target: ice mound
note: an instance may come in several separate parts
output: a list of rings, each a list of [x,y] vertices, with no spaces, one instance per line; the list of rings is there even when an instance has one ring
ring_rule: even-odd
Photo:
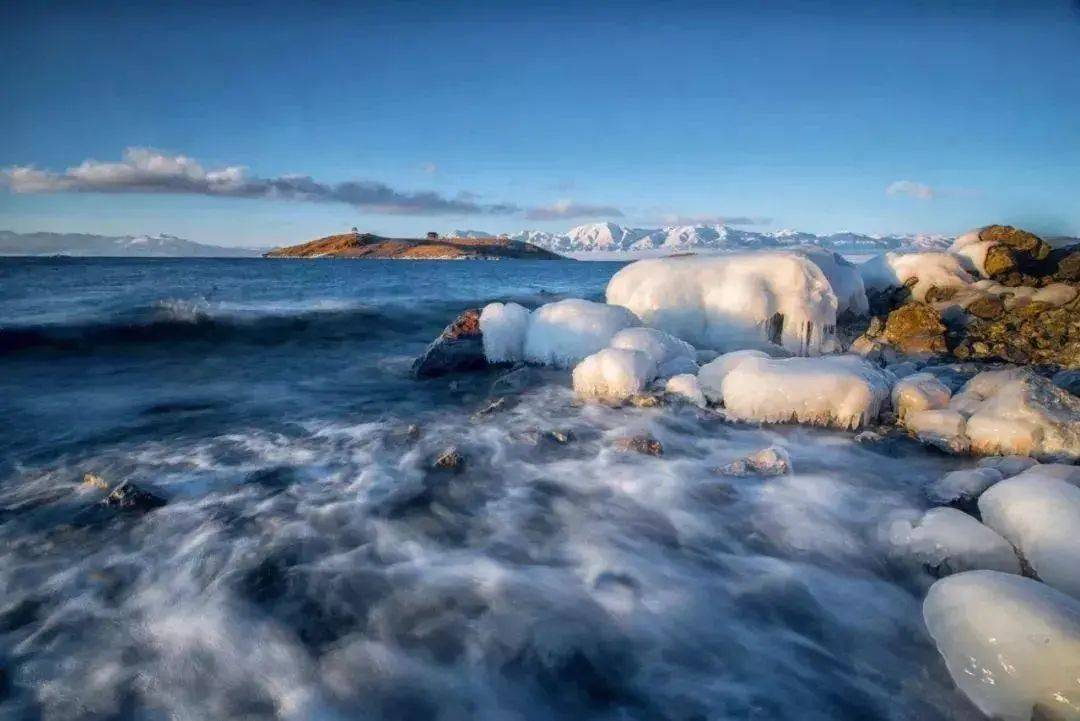
[[[1046,463],[1048,464],[1037,464],[1025,469],[1014,477],[1028,479],[1037,478],[1061,480],[1080,487],[1080,466],[1065,464]]]
[[[579,398],[618,402],[641,392],[649,381],[655,376],[655,362],[644,351],[618,348],[605,348],[587,357],[573,369],[573,389]]]
[[[624,267],[613,276],[607,287],[607,302],[628,308],[639,316],[645,325],[662,329],[697,346],[725,350],[776,343],[796,354],[815,355],[830,348],[836,320],[837,298],[826,276],[817,265],[804,256],[793,252],[756,252],[704,257],[694,256],[641,260]]]
[[[723,380],[721,391],[728,414],[736,419],[772,423],[792,422],[855,429],[876,419],[883,404],[889,396],[890,384],[885,373],[856,355],[784,359],[747,358],[732,369]]]
[[[696,371],[696,351],[693,346],[663,331],[653,328],[635,327],[621,330],[611,339],[610,347],[643,351],[654,361],[657,373],[662,376],[672,374],[665,374],[662,369],[673,369],[685,371],[692,366],[691,372]],[[677,363],[680,359],[687,363],[680,368]]]
[[[519,304],[494,302],[484,306],[479,320],[485,357],[489,363],[516,362],[523,360],[525,340],[529,324],[530,311]]]
[[[665,389],[667,393],[684,398],[689,402],[703,408],[707,405],[706,397],[702,391],[697,376],[688,373],[676,375],[668,379]]]
[[[935,582],[923,603],[923,617],[954,681],[985,715],[1005,721],[1030,721],[1036,704],[1046,710],[1051,718],[1080,719],[1080,603],[1037,581],[1006,573],[980,570],[957,574]]]
[[[947,405],[951,397],[951,391],[934,376],[928,373],[917,373],[903,378],[894,385],[891,395],[892,404],[898,418],[902,419],[911,411],[935,410],[943,408]]]
[[[804,247],[793,251],[808,258],[824,273],[837,297],[838,306],[836,310],[838,314],[848,311],[857,315],[864,315],[868,313],[869,307],[861,274],[857,265],[846,260],[839,254],[821,247]]]
[[[924,441],[958,453],[969,451],[978,455],[1024,455],[1043,460],[1073,460],[1080,457],[1080,400],[1027,369],[1011,369],[999,371],[985,371],[970,379],[951,400],[946,408],[907,412],[902,420],[906,428]]]
[[[993,530],[967,514],[952,508],[935,508],[927,512],[914,523],[907,520],[894,520],[889,527],[889,541],[894,549],[929,567],[939,576],[977,569],[993,570],[1017,574],[1021,571],[1020,564],[1012,545]]]
[[[888,252],[868,260],[859,267],[866,290],[882,291],[892,287],[901,287],[914,280],[912,295],[916,300],[925,301],[927,292],[930,288],[965,287],[974,280],[955,256],[944,252],[926,252],[910,253]]]
[[[1075,597],[1080,598],[1080,544],[1077,539],[1077,532],[1080,527],[1080,488],[1062,480],[1034,475],[1024,478],[1032,469],[1023,474],[996,484],[979,497],[978,506],[984,522],[1011,542],[1043,581]]]
[[[617,305],[609,305],[578,299],[567,299],[544,305],[532,312],[524,344],[524,355],[527,362],[564,368],[571,367],[586,357],[608,346],[615,334],[622,329],[640,325],[640,321],[631,311]]]
[[[926,491],[928,499],[941,504],[966,505],[977,499],[985,490],[1003,479],[1003,474],[996,468],[985,467],[980,468],[957,470],[947,474],[927,487]]]
[[[717,472],[723,475],[743,477],[751,475],[768,476],[779,476],[791,473],[791,462],[789,453],[784,447],[774,445],[756,452],[746,457],[727,464],[719,468]]]
[[[709,401],[715,404],[723,402],[722,384],[729,372],[746,360],[752,358],[768,358],[769,356],[762,351],[754,350],[741,350],[728,353],[719,356],[699,369],[698,378],[704,393]]]
[[[985,277],[988,276],[985,265],[987,254],[991,247],[999,244],[994,240],[985,241],[980,238],[980,228],[966,233],[957,237],[948,249],[948,252],[959,257],[966,267]]]

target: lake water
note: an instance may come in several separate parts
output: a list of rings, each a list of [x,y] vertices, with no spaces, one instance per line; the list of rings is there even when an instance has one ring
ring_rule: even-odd
[[[890,556],[881,531],[891,518],[924,510],[923,484],[971,461],[948,458],[904,441],[861,445],[850,434],[803,428],[733,426],[689,407],[614,409],[574,404],[567,372],[537,371],[513,408],[473,418],[489,397],[499,371],[422,381],[409,377],[409,363],[458,311],[493,300],[514,300],[532,306],[568,295],[597,299],[619,263],[0,259],[0,719],[678,719],[972,719],[980,717],[954,687],[923,626],[920,605],[931,576]],[[723,478],[714,469],[773,442],[789,449],[795,473],[779,479]],[[167,499],[168,505],[144,515],[101,507],[103,491],[81,484],[89,471],[114,484],[129,479]],[[665,445],[662,458],[618,452],[617,438],[648,431]],[[451,444],[466,457],[461,473],[432,472],[430,461]],[[553,429],[573,436],[565,445],[544,435]]]

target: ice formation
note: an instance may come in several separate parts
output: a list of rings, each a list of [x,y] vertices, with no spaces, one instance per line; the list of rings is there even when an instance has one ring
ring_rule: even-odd
[[[1029,479],[1037,478],[1061,480],[1080,487],[1080,466],[1065,464],[1048,463],[1046,464],[1037,464],[1023,470],[1015,476],[1016,478]]]
[[[866,290],[883,290],[893,287],[901,287],[914,280],[912,295],[916,300],[925,301],[926,293],[930,288],[964,287],[974,280],[956,257],[948,253],[938,252],[905,253],[887,252],[864,262],[859,267]]]
[[[1004,456],[990,456],[980,459],[977,463],[977,468],[982,469],[988,468],[998,471],[1002,476],[1006,478],[1014,476],[1038,464],[1036,460],[1027,456],[1009,455]]]
[[[890,383],[885,373],[855,355],[781,359],[749,358],[738,364],[726,375],[720,388],[728,415],[741,420],[775,423],[792,422],[855,429],[876,419],[884,402],[889,397]]]
[[[967,268],[976,272],[983,276],[987,276],[985,265],[986,256],[991,247],[998,244],[997,241],[984,241],[980,239],[980,228],[964,234],[956,238],[947,251],[960,258]]]
[[[902,419],[911,411],[935,410],[943,408],[947,405],[951,397],[951,391],[934,376],[928,373],[918,373],[904,377],[893,386],[891,396],[893,408],[898,418]]]
[[[729,372],[746,360],[752,358],[768,358],[769,356],[762,351],[754,350],[741,350],[723,354],[701,367],[698,373],[698,378],[704,393],[709,401],[715,404],[723,402],[722,384]]]
[[[946,408],[907,412],[903,419],[904,426],[922,440],[956,452],[971,452],[978,455],[1027,455],[1043,460],[1074,460],[1080,456],[1080,400],[1027,369],[1011,369],[998,371],[985,371],[970,379],[951,400]]]
[[[774,445],[760,450],[746,457],[727,464],[717,469],[718,474],[732,476],[747,476],[751,475],[768,476],[779,476],[791,473],[791,460],[788,451],[783,447]]]
[[[704,257],[700,256],[674,257],[638,261],[623,268],[614,275],[607,287],[607,302],[628,308],[639,316],[645,325],[662,329],[697,346],[729,350],[775,342],[796,354],[815,355],[831,348],[837,312],[837,298],[824,272],[805,256],[791,252],[753,252]]]
[[[889,541],[896,550],[928,566],[941,576],[969,570],[983,569],[1019,574],[1021,570],[1019,560],[1011,544],[994,531],[966,513],[952,508],[933,508],[913,523],[907,520],[894,520],[889,527]]]
[[[1003,473],[995,468],[985,467],[984,468],[964,469],[951,472],[947,474],[927,487],[926,492],[929,499],[939,504],[966,504],[977,499],[985,490],[1003,479]]]
[[[610,347],[641,350],[654,361],[658,375],[666,375],[663,370],[677,369],[685,372],[692,366],[691,372],[696,371],[696,351],[693,346],[663,331],[654,328],[634,327],[618,331],[611,340]],[[681,359],[689,363],[680,367],[677,362]]]
[[[665,389],[667,393],[684,398],[689,402],[700,407],[704,407],[708,404],[706,398],[702,390],[698,378],[692,374],[680,374],[669,378],[665,385]]]
[[[623,400],[642,391],[647,383],[655,376],[655,363],[647,354],[639,350],[615,348],[605,348],[587,357],[575,367],[572,374],[574,391],[581,398],[615,402]]]
[[[869,311],[869,307],[861,274],[858,267],[835,252],[819,247],[808,246],[795,251],[811,260],[824,273],[837,297],[838,306],[836,310],[838,314],[848,311],[857,315],[864,315]]]
[[[1037,704],[1053,718],[1074,719],[1080,717],[1080,603],[1042,583],[1016,575],[980,570],[955,575],[939,580],[931,588],[923,604],[924,620],[955,683],[985,715],[1005,721],[1029,721]]]
[[[542,306],[531,313],[524,346],[525,361],[564,368],[573,366],[587,356],[607,347],[615,334],[622,329],[640,325],[640,321],[631,311],[617,305],[609,305],[578,299],[566,299]]]
[[[479,323],[482,335],[482,340],[485,357],[491,363],[523,361],[525,340],[530,318],[530,311],[517,303],[495,303],[487,304],[482,310]]]
[[[999,482],[981,495],[978,504],[984,523],[1012,542],[1043,581],[1075,597],[1080,598],[1080,545],[1077,541],[1077,531],[1080,527],[1080,488],[1064,481],[1043,476],[1026,476],[1032,469],[1019,476]]]

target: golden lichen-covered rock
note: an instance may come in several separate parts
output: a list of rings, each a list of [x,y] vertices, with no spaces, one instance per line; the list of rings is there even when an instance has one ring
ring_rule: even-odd
[[[939,354],[947,351],[945,336],[946,329],[937,310],[927,303],[912,302],[890,312],[885,325],[884,337],[887,342],[903,353],[930,353]]]
[[[1011,226],[994,224],[984,227],[979,232],[979,240],[984,241],[995,242],[1031,257],[1036,260],[1044,260],[1052,251],[1051,246],[1034,234]]]

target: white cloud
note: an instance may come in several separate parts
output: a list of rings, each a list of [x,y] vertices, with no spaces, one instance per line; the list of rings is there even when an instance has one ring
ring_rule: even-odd
[[[914,181],[908,180],[898,180],[889,184],[885,190],[886,194],[893,196],[902,196],[920,199],[921,200],[931,200],[937,195],[937,191],[928,185]]]
[[[377,181],[318,182],[309,176],[289,175],[267,178],[248,176],[243,167],[234,165],[206,171],[196,160],[183,155],[168,155],[146,148],[127,148],[121,161],[107,162],[88,160],[61,173],[22,166],[0,170],[0,184],[17,193],[134,193],[187,194],[221,197],[346,204],[374,213],[409,215],[511,214],[520,210],[516,205],[503,203],[481,204],[463,194],[451,199],[430,191],[411,192],[399,191]]]
[[[582,218],[611,217],[623,217],[623,212],[616,207],[608,205],[597,205],[576,203],[569,199],[564,199],[556,202],[549,206],[540,206],[529,208],[525,214],[526,218],[532,220],[552,220]]]

